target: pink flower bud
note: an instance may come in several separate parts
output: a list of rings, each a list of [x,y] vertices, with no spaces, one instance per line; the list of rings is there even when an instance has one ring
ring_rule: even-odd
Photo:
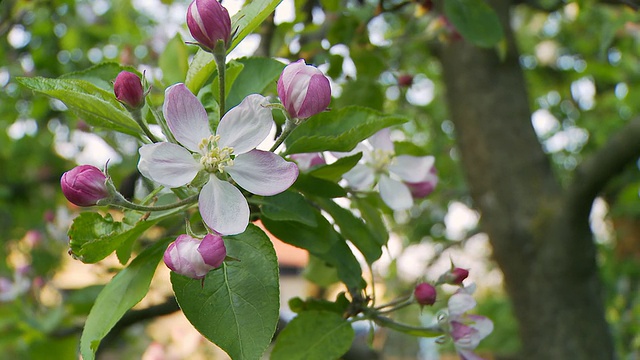
[[[116,99],[129,108],[136,109],[143,106],[144,102],[145,93],[139,76],[131,72],[126,71],[122,71],[117,76],[114,83],[114,92]]]
[[[307,171],[314,167],[319,166],[327,164],[324,159],[320,153],[302,153],[300,154],[296,154],[290,155],[290,158],[298,164],[298,168],[303,171]]]
[[[212,52],[220,39],[227,45],[229,43],[231,35],[231,20],[227,10],[216,0],[195,0],[188,6],[187,17],[187,25],[191,34],[203,49]]]
[[[415,287],[414,291],[414,295],[416,302],[423,306],[428,305],[433,305],[436,300],[436,290],[434,286],[428,283],[420,283]]]
[[[469,276],[469,270],[456,267],[449,270],[445,273],[440,276],[438,282],[453,285],[461,285],[464,280]]]
[[[438,178],[437,173],[435,167],[432,167],[427,176],[423,181],[413,183],[405,182],[405,185],[407,185],[411,192],[411,194],[414,199],[423,198],[427,196],[433,192],[438,182]]]
[[[201,240],[185,234],[178,237],[166,250],[163,258],[166,265],[172,270],[177,273],[191,278],[198,279],[204,278],[209,271],[213,269],[221,266],[226,256],[226,248],[221,236],[212,234],[208,234]]]
[[[305,60],[301,59],[296,62],[290,64],[285,67],[277,83],[277,91],[282,103],[289,114],[293,118],[304,119],[323,111],[327,108],[331,100],[331,87],[328,79],[318,68],[305,64]]]
[[[93,206],[100,200],[108,197],[109,193],[106,184],[107,177],[103,172],[94,166],[88,165],[83,165],[75,167],[71,170],[64,173],[61,178],[61,185],[62,191],[66,198],[72,203],[79,206]]]

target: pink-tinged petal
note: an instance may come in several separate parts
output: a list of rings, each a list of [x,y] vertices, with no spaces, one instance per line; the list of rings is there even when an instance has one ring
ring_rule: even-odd
[[[300,154],[296,154],[290,155],[290,158],[298,164],[298,168],[303,171],[307,171],[314,167],[324,165],[326,164],[326,162],[320,153],[302,153]]]
[[[308,86],[306,96],[299,109],[297,114],[299,118],[307,118],[326,110],[331,101],[331,91],[329,79],[318,70],[318,73],[311,76],[308,82]]]
[[[373,169],[365,165],[361,164],[357,164],[356,166],[343,175],[343,177],[351,188],[358,191],[363,190],[368,190],[373,185],[374,181],[374,173]]]
[[[206,264],[211,266],[214,268],[221,266],[227,254],[225,245],[223,240],[221,236],[216,234],[207,234],[203,239],[197,249]]]
[[[213,267],[205,263],[203,258],[198,249],[201,244],[201,240],[185,234],[178,237],[166,250],[163,257],[165,264],[173,271],[182,275],[197,279],[203,278]]]
[[[451,335],[454,341],[457,342],[473,335],[478,331],[472,328],[472,327],[457,321],[451,321]]]
[[[481,340],[493,332],[494,326],[493,322],[488,318],[484,316],[476,315],[468,315],[467,318],[473,321],[472,327],[477,331],[477,337]]]
[[[410,188],[413,198],[423,198],[427,196],[432,193],[437,185],[439,179],[436,171],[435,167],[432,167],[431,170],[427,176],[427,178],[420,182],[414,182],[416,183],[408,182],[404,183]]]
[[[216,134],[221,137],[218,143],[220,147],[232,147],[235,155],[242,154],[254,149],[257,146],[268,136],[274,123],[272,114],[270,109],[264,106],[268,104],[268,100],[262,96],[257,94],[253,94],[248,96],[237,106],[228,111],[223,117],[219,123]]]
[[[194,94],[183,84],[179,83],[172,86],[166,89],[163,111],[168,126],[177,141],[185,147],[193,152],[198,152],[200,142],[211,135],[207,113],[203,106]]]
[[[469,350],[457,348],[456,349],[462,360],[485,360],[485,358],[483,358],[476,354],[470,350]]]
[[[427,179],[432,168],[435,160],[433,156],[418,157],[409,155],[402,155],[395,157],[393,162],[389,167],[389,172],[394,174],[401,178],[404,182],[415,183],[423,181]]]
[[[209,181],[202,189],[199,196],[199,206],[201,215],[205,223],[212,229],[218,233],[224,235],[232,235],[244,232],[248,224],[250,212],[247,202],[240,190],[228,182],[221,180],[214,176],[211,176]]]
[[[381,175],[378,185],[381,198],[392,210],[405,210],[411,208],[413,204],[413,200],[409,188],[401,182],[392,179],[385,175]]]
[[[363,153],[363,157],[362,160],[366,163],[371,157],[371,150],[368,146],[363,144],[364,143],[358,143],[354,149],[348,152],[331,152],[331,154],[335,157],[339,159],[345,157],[351,156],[361,152]]]
[[[376,149],[384,150],[385,151],[394,152],[394,145],[391,140],[390,133],[390,128],[384,128],[373,135],[368,139],[369,143]]]
[[[449,314],[451,318],[456,318],[460,316],[466,312],[472,309],[476,306],[476,300],[470,294],[463,292],[457,292],[449,298],[448,302],[448,306]]]
[[[265,196],[269,196],[281,193],[287,189],[296,181],[299,171],[295,163],[286,161],[281,157],[271,152],[258,150],[254,150],[237,156],[234,161],[234,165],[225,169],[237,183],[241,187],[254,194]]]
[[[141,173],[150,179],[167,187],[177,187],[185,185],[192,181],[200,170],[202,169],[202,165],[194,159],[193,155],[186,149],[176,144],[161,142],[162,143],[148,144],[143,146],[139,149],[140,159],[138,166]]]

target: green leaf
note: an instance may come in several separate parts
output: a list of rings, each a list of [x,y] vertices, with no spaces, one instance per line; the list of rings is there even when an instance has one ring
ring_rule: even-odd
[[[381,236],[371,229],[360,219],[355,217],[352,211],[342,208],[330,199],[319,198],[315,200],[323,209],[329,213],[334,220],[335,224],[339,226],[341,234],[358,248],[365,258],[368,264],[372,264],[375,260],[379,259],[382,254],[382,249],[380,244],[385,242]]]
[[[444,11],[446,16],[463,38],[480,47],[491,47],[497,44],[503,37],[503,33],[499,18],[490,6],[486,4],[483,0],[446,0],[444,3]]]
[[[166,86],[185,81],[188,69],[189,49],[178,32],[169,42],[168,42],[158,60],[158,64],[162,72],[163,78],[163,82]]]
[[[334,182],[322,179],[306,174],[300,173],[296,181],[292,186],[292,187],[301,191],[304,193],[318,196],[331,198],[346,197],[347,193],[343,188]]]
[[[271,241],[259,228],[250,224],[246,231],[240,235],[224,237],[228,255],[239,260],[222,264],[221,268],[211,271],[203,282],[185,277],[172,272],[171,279],[178,303],[191,324],[208,339],[224,350],[232,359],[258,359],[270,343],[279,318],[279,291],[277,259]]]
[[[309,172],[309,175],[319,178],[324,179],[331,181],[336,182],[341,179],[342,175],[352,169],[359,161],[362,157],[362,151],[354,155],[341,158],[334,162],[334,163],[318,167]]]
[[[126,70],[140,75],[138,71],[134,68],[129,66],[125,67],[113,62],[106,62],[91,67],[84,70],[64,74],[58,78],[61,79],[75,79],[88,81],[106,91],[113,92],[113,82],[119,73]]]
[[[378,207],[374,206],[368,198],[353,197],[352,201],[360,211],[362,218],[373,231],[378,235],[375,239],[380,241],[379,245],[383,246],[387,243],[389,236],[388,230],[383,220]]]
[[[227,50],[228,53],[233,50],[236,46],[268,17],[282,0],[254,0],[244,6],[232,18],[232,31],[236,32],[231,44]],[[216,65],[212,54],[199,48],[190,65],[186,76],[185,85],[196,95],[209,77],[213,74],[216,69]]]
[[[356,79],[348,82],[344,85],[343,94],[349,94],[349,96],[342,96],[335,100],[334,106],[338,108],[343,108],[352,105],[362,106],[374,109],[381,112],[385,103],[385,94],[383,89],[377,80],[367,77],[359,77]]]
[[[289,300],[289,306],[291,310],[297,313],[301,313],[305,311],[329,311],[337,314],[342,315],[347,311],[351,303],[346,297],[344,292],[340,292],[337,296],[335,302],[323,299],[309,298],[303,301],[300,297],[296,297]]]
[[[339,315],[333,312],[323,311],[307,311],[298,315],[282,330],[277,339],[271,356],[271,360],[331,360],[339,358],[348,351],[355,336],[355,332],[349,323]]]
[[[371,136],[381,129],[406,122],[408,119],[398,116],[385,115],[377,111],[368,108],[351,106],[339,110],[321,113],[308,119],[296,128],[285,141],[287,154],[326,151],[348,152],[354,149],[357,144]]]
[[[104,288],[97,297],[95,304],[88,315],[80,341],[80,350],[82,357],[86,360],[95,359],[95,353],[101,341],[125,313],[142,299],[146,294],[158,263],[162,257],[169,241],[165,240],[154,244],[142,252],[132,261],[130,265],[118,273]]]
[[[253,0],[244,5],[232,18],[232,31],[236,31],[235,35],[230,46],[227,50],[229,52],[234,49],[237,45],[266,19],[275,9],[282,0]]]
[[[302,276],[306,279],[321,287],[325,287],[326,288],[333,284],[340,282],[340,278],[338,276],[337,269],[333,266],[329,265],[326,261],[320,259],[314,255],[310,254],[306,265],[303,271]],[[291,309],[294,311],[299,312],[298,311]]]
[[[307,202],[303,196],[296,192],[290,191],[286,191],[274,196],[264,197],[262,201],[262,215],[273,220],[288,221],[295,221],[313,227],[317,226],[315,214],[312,207]]]
[[[307,250],[311,254],[321,259],[330,265],[336,268],[339,278],[350,288],[360,289],[365,283],[361,276],[362,270],[359,263],[344,239],[336,232],[331,224],[323,217],[319,211],[315,210],[317,227],[312,227],[293,221],[274,221],[266,217],[262,219],[263,224],[274,236],[287,243]]]
[[[85,80],[67,79],[50,79],[39,77],[30,78],[22,77],[16,79],[19,83],[35,91],[63,101],[66,105],[80,117],[91,125],[117,131],[131,135],[136,137],[140,137],[141,130],[137,124],[130,116],[124,107],[116,99],[112,92],[108,92]]]
[[[269,58],[251,57],[238,59],[237,61],[245,66],[228,93],[226,101],[227,107],[231,108],[239,104],[247,95],[255,93],[262,93],[265,88],[276,81],[279,77],[285,65],[277,60]]]
[[[126,244],[135,240],[145,231],[158,221],[151,220],[141,221],[132,227],[113,220],[109,214],[103,218],[100,214],[91,212],[85,212],[76,217],[73,222],[68,233],[70,240],[70,249],[73,255],[85,263],[95,263],[103,259],[117,249]]]

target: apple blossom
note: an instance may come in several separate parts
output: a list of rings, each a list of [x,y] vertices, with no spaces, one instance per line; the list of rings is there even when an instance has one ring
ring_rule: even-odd
[[[186,19],[188,28],[191,34],[203,49],[212,52],[219,40],[223,41],[226,46],[229,43],[231,35],[231,20],[227,9],[220,4],[217,0],[194,0],[188,7]]]
[[[472,351],[479,345],[480,341],[490,334],[493,330],[493,322],[488,318],[483,316],[467,314],[467,312],[476,307],[476,300],[471,296],[476,287],[472,286],[460,288],[456,293],[449,298],[448,303],[448,316],[447,320],[448,324],[445,324],[454,343],[456,350],[463,359],[470,360],[480,360],[483,359]]]
[[[377,184],[382,199],[392,210],[402,210],[409,209],[413,204],[414,199],[426,194],[425,190],[412,191],[412,186],[425,187],[423,186],[435,187],[437,180],[434,169],[434,156],[395,155],[394,145],[390,138],[389,128],[379,131],[364,142],[358,145],[351,153],[363,152],[362,161],[342,176],[353,190],[366,190]],[[335,154],[340,157],[345,154]]]
[[[303,59],[297,61],[286,66],[283,71],[277,83],[277,91],[281,101],[286,110],[292,118],[304,119],[326,110],[331,100],[331,87],[328,79],[320,70],[313,66],[307,65]]]
[[[93,206],[100,200],[108,197],[109,193],[106,185],[107,177],[103,172],[94,166],[90,165],[80,165],[64,173],[61,178],[61,188],[64,195],[69,201],[78,206]]]
[[[428,305],[432,305],[435,303],[437,294],[434,286],[430,284],[425,282],[426,283],[421,283],[416,286],[414,290],[414,297],[417,303],[423,306]]]
[[[189,184],[199,172],[206,172],[209,176],[199,195],[199,209],[205,223],[218,234],[228,235],[242,233],[247,227],[250,214],[247,202],[240,190],[228,181],[229,177],[240,187],[254,194],[265,196],[271,196],[282,192],[291,186],[298,176],[298,168],[295,163],[285,161],[282,157],[273,153],[254,149],[268,136],[273,124],[271,110],[264,106],[268,102],[263,96],[255,94],[249,96],[223,116],[215,133],[211,132],[207,115],[203,105],[181,82],[166,89],[163,112],[170,130],[180,145],[166,142],[145,145],[140,148],[139,170],[146,177],[168,187],[178,187]]]
[[[209,271],[213,269],[221,266],[226,256],[226,248],[221,236],[214,234],[208,234],[201,240],[184,234],[179,236],[174,242],[169,245],[164,254],[163,259],[166,265],[175,272],[188,277],[196,279],[204,278]]]
[[[467,269],[457,267],[453,267],[440,276],[437,283],[444,283],[452,285],[461,285],[464,280],[468,277],[469,273]]]

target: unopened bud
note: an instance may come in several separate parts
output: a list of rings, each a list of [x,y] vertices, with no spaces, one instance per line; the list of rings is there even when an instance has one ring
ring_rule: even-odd
[[[435,167],[432,167],[425,178],[421,181],[413,183],[405,182],[405,186],[406,184],[410,190],[411,194],[414,199],[423,198],[427,196],[433,192],[439,180],[437,174]]]
[[[221,236],[212,234],[208,234],[201,240],[185,234],[179,236],[166,250],[163,258],[166,265],[172,270],[177,273],[191,278],[198,279],[204,278],[209,271],[221,266],[226,256],[226,248]]]
[[[428,305],[432,305],[435,303],[437,294],[434,286],[428,283],[420,283],[415,287],[414,291],[414,295],[416,302],[423,306]]]
[[[284,107],[292,118],[304,119],[326,110],[331,100],[331,89],[329,80],[320,70],[315,67],[310,65],[306,65],[304,60],[301,59],[296,62],[290,64],[285,67],[277,83],[277,92]]]
[[[193,37],[203,49],[212,52],[219,40],[223,41],[226,46],[229,43],[231,35],[231,20],[228,11],[216,0],[194,0],[189,6],[187,12],[187,25],[190,32]]]
[[[440,283],[444,283],[452,285],[461,285],[464,280],[468,277],[469,273],[467,269],[460,268],[458,267],[454,267],[445,273],[441,275],[438,281]]]
[[[300,170],[305,171],[309,170],[317,166],[325,165],[326,162],[320,153],[303,153],[297,154],[290,155],[290,158],[296,162]]]
[[[398,80],[398,86],[405,88],[406,88],[410,87],[413,83],[413,76],[408,74],[405,74],[398,76],[397,82]]]
[[[61,178],[61,188],[64,195],[71,203],[80,206],[94,206],[99,200],[107,198],[109,194],[106,183],[107,177],[103,172],[94,166],[88,165],[80,165],[64,173]]]
[[[131,109],[137,109],[143,106],[144,102],[145,93],[139,76],[131,72],[123,71],[119,73],[114,82],[114,92],[116,99]]]

